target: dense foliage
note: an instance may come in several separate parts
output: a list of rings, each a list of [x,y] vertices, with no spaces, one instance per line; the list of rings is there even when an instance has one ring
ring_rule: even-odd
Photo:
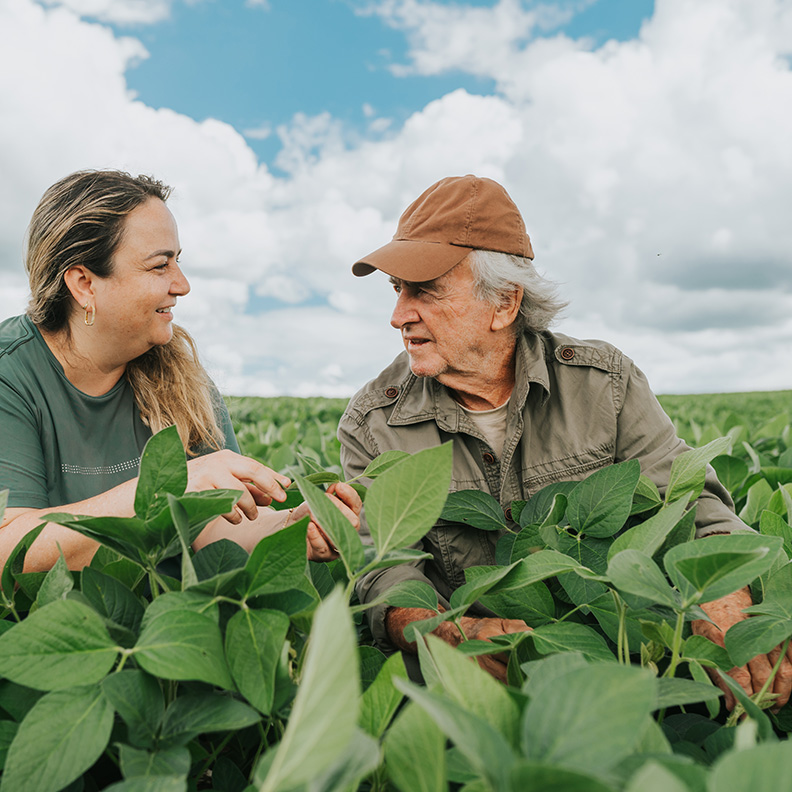
[[[239,399],[231,403],[243,450],[294,476],[289,503],[306,498],[341,554],[341,560],[324,566],[305,561],[305,523],[264,538],[251,555],[225,540],[193,554],[189,545],[208,520],[227,511],[236,496],[226,490],[186,494],[186,464],[174,429],[152,437],[143,459],[133,519],[58,516],[59,520],[103,543],[89,568],[72,574],[61,561],[48,573],[23,573],[24,556],[35,535],[22,541],[2,571],[0,638],[0,792],[48,792],[110,789],[116,792],[402,790],[513,790],[723,792],[788,789],[792,771],[787,735],[792,728],[792,704],[773,715],[765,691],[750,699],[734,685],[740,711],[729,718],[705,669],[725,670],[792,637],[792,444],[788,414],[780,412],[751,421],[726,413],[673,415],[699,435],[699,447],[678,459],[663,498],[632,461],[608,467],[579,482],[556,483],[511,508],[522,530],[501,537],[497,566],[471,569],[447,611],[419,627],[424,634],[443,619],[456,620],[477,599],[504,616],[524,619],[535,629],[491,643],[467,640],[455,651],[431,636],[418,642],[425,687],[409,681],[401,655],[386,658],[370,645],[353,584],[365,572],[421,557],[408,547],[441,516],[496,531],[506,528],[499,503],[472,490],[447,495],[451,460],[448,445],[411,456],[392,451],[371,463],[364,498],[374,546],[367,548],[321,492],[322,485],[341,477],[334,431],[341,402]],[[738,514],[759,533],[692,541],[693,506],[709,461],[734,496]],[[750,583],[756,604],[751,619],[729,631],[725,650],[690,632],[689,621],[702,615],[700,605]],[[435,593],[412,581],[389,591],[387,603],[438,610]],[[507,651],[509,686],[499,685],[465,655]]]

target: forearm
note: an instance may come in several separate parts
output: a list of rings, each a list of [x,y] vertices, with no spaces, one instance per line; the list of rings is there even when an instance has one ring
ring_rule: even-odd
[[[260,507],[258,517],[254,520],[249,520],[243,517],[242,521],[235,525],[222,517],[218,517],[207,525],[193,543],[193,549],[197,551],[210,544],[221,539],[228,539],[235,542],[248,552],[252,551],[261,539],[282,529],[285,525],[289,514],[287,510],[277,511],[264,507]]]
[[[48,513],[68,513],[73,515],[130,517],[134,515],[134,497],[137,479],[133,479],[101,494],[75,503],[41,509],[12,508],[7,510],[0,531],[0,566],[5,564],[12,551],[23,537],[46,520]],[[99,545],[96,541],[55,523],[48,523],[26,554],[24,572],[45,571],[50,570],[62,552],[70,569],[79,570],[90,562]]]
[[[408,641],[403,631],[412,623],[429,619],[437,615],[434,611],[428,609],[392,607],[387,610],[385,618],[385,626],[389,637],[394,646],[403,651],[415,654],[417,650],[415,641]],[[431,633],[452,646],[458,646],[462,637],[457,626],[450,622],[443,622]],[[440,610],[444,611],[441,605]]]

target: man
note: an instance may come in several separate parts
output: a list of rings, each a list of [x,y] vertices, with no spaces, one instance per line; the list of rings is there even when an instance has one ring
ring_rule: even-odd
[[[555,296],[554,287],[537,274],[532,264],[533,252],[521,215],[504,188],[492,180],[470,176],[445,178],[427,190],[403,212],[393,241],[357,262],[352,271],[359,277],[378,270],[388,274],[398,296],[390,324],[401,332],[406,351],[351,400],[338,428],[346,476],[358,476],[372,458],[392,448],[413,452],[451,440],[455,443],[451,491],[476,488],[496,496],[510,521],[510,502],[526,499],[551,482],[582,479],[598,468],[627,459],[639,458],[642,471],[664,492],[674,457],[687,449],[650,390],[644,375],[619,350],[601,341],[581,341],[549,332],[548,326],[563,305]],[[463,583],[465,567],[494,564],[497,534],[442,520],[421,541],[433,559],[372,572],[358,586],[361,601],[370,601],[402,579],[426,581],[436,589],[444,607],[454,589]],[[734,514],[728,494],[711,471],[697,506],[697,537],[745,527]],[[373,634],[384,650],[416,651],[403,634],[407,624],[434,615],[428,610],[377,606],[368,611]],[[721,630],[701,620],[695,629],[722,644],[722,631],[745,616],[739,611],[751,603],[746,589],[705,607]],[[486,638],[530,628],[522,621],[500,619],[482,608],[462,619],[467,638]],[[732,674],[749,693],[759,690],[769,675],[777,654],[758,658]],[[790,696],[792,666],[786,658],[774,688],[781,706]],[[479,658],[482,665],[497,678],[505,679],[503,657]],[[447,622],[434,632],[453,646],[460,642],[459,630]],[[734,705],[732,694],[726,689],[727,704]]]

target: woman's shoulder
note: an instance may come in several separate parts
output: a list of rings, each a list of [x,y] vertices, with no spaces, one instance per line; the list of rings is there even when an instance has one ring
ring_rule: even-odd
[[[22,315],[9,318],[0,322],[0,359],[9,357],[35,340],[35,327],[27,316]]]

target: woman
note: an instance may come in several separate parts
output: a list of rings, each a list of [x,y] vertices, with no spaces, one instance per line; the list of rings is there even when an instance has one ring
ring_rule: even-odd
[[[26,314],[0,323],[0,490],[9,488],[8,504],[0,530],[0,565],[23,536],[42,522],[47,512],[125,516],[134,515],[135,477],[143,447],[152,433],[175,423],[188,454],[188,492],[227,487],[242,492],[235,511],[209,524],[195,542],[196,549],[218,539],[229,537],[250,551],[261,538],[309,513],[306,504],[286,513],[266,508],[273,500],[284,501],[288,478],[240,454],[226,407],[200,363],[190,335],[172,323],[174,305],[191,289],[179,265],[180,248],[176,223],[165,203],[171,189],[155,179],[113,171],[84,171],[66,177],[47,190],[33,215],[27,237],[26,264],[32,297]],[[27,553],[25,571],[49,570],[62,551],[71,569],[88,565],[98,544],[60,525],[48,524]],[[328,492],[337,506],[356,528],[362,502],[351,487],[340,483]],[[327,562],[338,556],[314,521],[308,527],[308,558]]]

